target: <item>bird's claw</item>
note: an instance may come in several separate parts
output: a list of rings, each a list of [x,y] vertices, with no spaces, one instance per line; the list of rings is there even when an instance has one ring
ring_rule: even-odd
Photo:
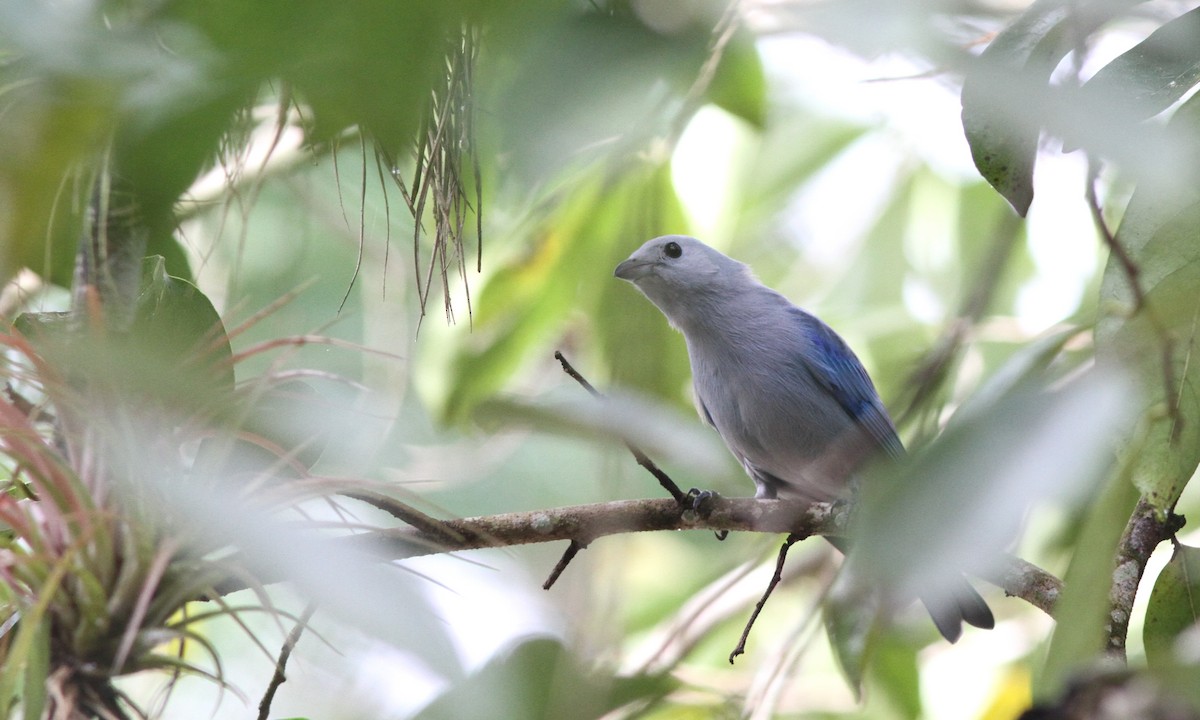
[[[685,497],[690,503],[687,508],[702,517],[704,517],[711,513],[713,501],[720,497],[716,492],[708,490],[702,490],[695,488],[690,488]]]
[[[696,517],[707,517],[713,510],[713,502],[720,497],[716,492],[708,490],[700,490],[692,487],[686,494],[687,503],[684,511],[685,515]],[[728,535],[728,530],[721,530],[714,533],[719,541],[723,541]]]

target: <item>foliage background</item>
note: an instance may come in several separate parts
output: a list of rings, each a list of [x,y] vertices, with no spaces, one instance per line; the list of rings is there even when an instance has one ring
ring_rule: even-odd
[[[1153,445],[1165,410],[1151,398],[1097,428],[1072,417],[1048,428],[1052,449],[1005,428],[1034,426],[1048,405],[988,396],[1028,382],[1052,391],[1087,373],[1107,336],[1114,354],[1133,354],[1133,379],[1155,388],[1159,332],[1125,328],[1130,298],[1090,220],[1086,153],[1104,168],[1097,187],[1112,228],[1142,191],[1145,218],[1174,203],[1194,214],[1194,188],[1163,159],[1195,157],[1195,133],[1161,134],[1162,121],[1122,126],[1067,92],[1153,31],[1192,9],[1188,3],[983,5],[950,3],[390,3],[48,3],[0,1],[0,222],[7,314],[63,309],[97,158],[106,151],[142,201],[150,253],[163,255],[172,274],[195,281],[229,328],[240,386],[252,395],[262,378],[303,377],[318,393],[267,412],[269,427],[296,419],[324,445],[312,475],[329,483],[365,481],[439,516],[471,516],[658,494],[610,433],[577,431],[595,425],[589,401],[552,359],[559,348],[601,388],[643,393],[661,403],[648,430],[635,409],[621,417],[681,483],[748,495],[746,478],[691,415],[683,341],[611,268],[650,236],[693,233],[753,266],[761,278],[836,327],[864,359],[911,448],[921,448],[961,420],[958,452],[931,453],[929,475],[955,467],[967,487],[1006,483],[1006,469],[985,464],[987,447],[1017,448],[1046,475],[1018,488],[994,513],[1004,547],[1076,583],[1074,622],[1059,623],[990,587],[986,593],[1001,625],[946,646],[916,608],[875,641],[860,700],[839,669],[818,612],[840,561],[815,541],[796,548],[788,585],[772,600],[736,666],[725,659],[766,576],[778,538],[736,534],[720,545],[707,533],[628,535],[595,542],[548,593],[538,588],[562,549],[538,546],[403,561],[396,597],[351,576],[348,597],[324,597],[272,707],[272,717],[596,717],[628,702],[654,716],[1014,718],[1037,695],[1049,699],[1100,651],[1112,550],[1137,493],[1185,483],[1195,465],[1191,415],[1180,444]],[[218,651],[219,668],[194,638],[183,656],[228,683],[152,670],[119,678],[118,687],[162,717],[253,717],[284,637],[312,595],[301,581],[229,596],[229,606],[265,605],[275,613],[223,613],[192,628]],[[447,105],[471,130],[447,158],[461,170],[465,244],[436,244],[435,218],[427,212],[413,270],[413,219],[388,170],[409,182],[434,159],[413,160],[431,111]],[[1025,220],[972,169],[956,103],[966,72],[1006,109],[975,105],[993,124],[973,139],[1035,143],[1031,152],[1001,148],[1028,163],[1036,194]],[[1198,283],[1171,264],[1195,245],[1195,223],[1180,221],[1172,232],[1128,230],[1151,291],[1165,275],[1179,279],[1156,307],[1186,361]],[[978,49],[1006,26],[1050,56],[1044,76],[1012,70],[1013,86],[987,85]],[[372,507],[303,498],[276,515],[355,526],[395,524]],[[466,26],[481,28],[468,98],[456,107],[440,83]],[[1168,673],[1196,660],[1192,610],[1175,619],[1156,670]],[[1131,668],[1148,666],[1139,631],[1155,572],[1145,577],[1128,643]],[[1182,52],[1181,92],[1192,87],[1196,59]],[[967,425],[958,409],[990,406],[990,419]],[[1068,40],[1038,30],[1057,11]],[[475,269],[477,209],[482,206],[482,264]],[[1175,453],[1178,467],[1169,473],[1146,459]],[[906,528],[894,542],[906,548],[928,527]],[[1094,102],[1124,108],[1123,86]],[[931,506],[925,523],[955,526]],[[1189,366],[1182,361],[1178,386],[1190,393]],[[938,547],[973,540],[951,530]],[[1084,402],[1082,415],[1104,413],[1100,400]],[[1136,469],[1111,463],[1116,446]],[[36,663],[9,669],[36,677]],[[1135,87],[1154,85],[1134,68]],[[1195,511],[1185,492],[1177,512]]]

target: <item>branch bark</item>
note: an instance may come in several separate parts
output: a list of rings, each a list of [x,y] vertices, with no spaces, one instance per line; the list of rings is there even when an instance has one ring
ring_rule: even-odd
[[[372,531],[329,540],[341,550],[366,554],[382,562],[434,554],[569,540],[582,546],[605,536],[636,532],[688,530],[782,533],[803,537],[845,534],[851,508],[843,503],[809,503],[803,501],[713,497],[703,515],[682,507],[671,498],[629,500],[438,521],[434,524],[423,522],[420,527],[402,527]],[[1005,556],[999,569],[982,578],[1051,615],[1062,586],[1060,579],[1019,558]],[[244,577],[231,577],[213,589],[222,595],[249,587]],[[264,584],[287,580],[283,577],[257,577]]]
[[[1129,623],[1136,594],[1149,557],[1160,543],[1172,537],[1184,525],[1184,517],[1170,513],[1163,513],[1142,497],[1132,514],[1118,546],[1110,593],[1110,608],[1107,644],[1107,651],[1111,655],[1124,661]]]

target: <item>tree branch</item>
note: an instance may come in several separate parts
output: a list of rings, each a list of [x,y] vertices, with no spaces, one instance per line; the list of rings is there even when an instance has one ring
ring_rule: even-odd
[[[1143,497],[1138,503],[1126,527],[1118,547],[1110,592],[1110,610],[1107,643],[1107,651],[1114,656],[1124,660],[1129,622],[1135,597],[1149,557],[1160,543],[1172,537],[1184,524],[1184,517],[1171,513],[1162,513]]]
[[[702,515],[682,507],[671,498],[629,500],[439,521],[419,527],[402,527],[373,531],[328,540],[339,550],[366,554],[382,562],[442,553],[560,541],[570,541],[582,546],[609,535],[654,531],[689,530],[783,533],[804,537],[845,534],[851,508],[843,503],[809,503],[803,501],[713,497],[708,505],[712,510]],[[1003,589],[1008,595],[1020,598],[1050,614],[1061,591],[1061,581],[1033,564],[1011,556],[1005,556],[1000,569],[982,578]],[[221,596],[249,587],[245,578],[232,576],[214,588]],[[263,584],[284,581],[285,577],[260,576],[257,580]]]
[[[981,578],[1004,590],[1007,595],[1020,598],[1053,617],[1056,604],[1063,590],[1063,584],[1059,578],[1020,558],[1008,555],[1000,566],[981,575]]]

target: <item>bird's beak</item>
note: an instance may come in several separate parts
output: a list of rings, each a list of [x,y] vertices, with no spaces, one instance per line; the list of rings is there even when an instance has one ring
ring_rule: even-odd
[[[618,265],[614,272],[614,276],[621,279],[633,282],[648,274],[650,270],[650,264],[640,259],[629,258]]]

